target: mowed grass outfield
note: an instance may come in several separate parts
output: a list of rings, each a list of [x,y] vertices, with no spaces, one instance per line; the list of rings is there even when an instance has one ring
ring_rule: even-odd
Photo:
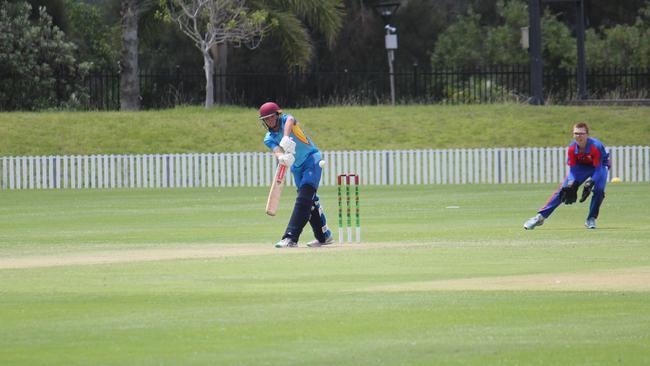
[[[288,219],[292,200],[284,199],[279,217],[269,218],[263,212],[267,188],[170,190],[60,191],[0,191],[0,362],[4,365],[124,365],[187,365],[191,364],[240,365],[642,365],[650,363],[650,220],[650,184],[610,184],[597,231],[583,228],[586,203],[560,207],[541,228],[524,232],[522,224],[556,187],[549,185],[477,185],[361,187],[363,243],[311,249],[303,246],[312,233],[305,233],[301,248],[278,250],[272,247]],[[336,227],[336,191],[324,186],[321,195],[331,223]]]
[[[560,207],[543,226],[528,232],[521,228],[557,187],[549,184],[485,185],[361,186],[362,243],[308,249],[303,244],[313,238],[309,231],[302,236],[301,247],[283,250],[272,248],[286,226],[295,195],[287,187],[278,217],[270,218],[263,213],[269,187],[174,190],[0,190],[0,365],[579,365],[648,365],[650,358],[650,183],[609,184],[596,231],[583,228],[588,203]],[[316,108],[291,110],[324,150],[561,146],[569,144],[571,124],[582,119],[591,123],[593,134],[610,146],[647,145],[650,140],[650,108],[505,105],[473,106],[395,106]],[[0,113],[0,156],[41,155],[264,151],[256,109],[223,107],[210,110],[188,107],[173,110],[132,113],[70,112]],[[331,227],[337,232],[337,204],[335,187],[322,187],[320,193]]]

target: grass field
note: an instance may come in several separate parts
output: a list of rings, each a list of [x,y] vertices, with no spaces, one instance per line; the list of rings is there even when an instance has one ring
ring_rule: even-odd
[[[587,204],[560,207],[541,228],[525,232],[521,226],[550,195],[553,185],[499,185],[362,187],[361,196],[363,244],[278,250],[272,247],[287,223],[292,193],[286,191],[280,215],[272,219],[263,214],[267,188],[231,188],[218,190],[0,191],[0,365],[164,364],[259,365],[642,365],[650,363],[650,220],[650,185],[625,183],[609,185],[596,231],[583,228]],[[320,193],[331,225],[336,230],[336,195],[332,187],[323,187]],[[300,241],[312,240],[308,231]]]
[[[588,121],[593,135],[609,146],[632,145],[647,145],[650,140],[650,124],[643,122],[650,120],[650,108],[640,107],[535,106],[514,104],[492,104],[488,105],[445,105],[365,106],[295,109],[288,110],[301,122],[320,148],[328,151],[394,149],[565,146],[571,141],[571,126],[578,121]],[[170,110],[131,112],[30,112],[0,113],[0,156],[88,154],[171,153],[198,152],[235,152],[266,151],[262,141],[264,132],[257,118],[257,110],[252,108],[220,107],[209,110],[199,107],[185,107]]]

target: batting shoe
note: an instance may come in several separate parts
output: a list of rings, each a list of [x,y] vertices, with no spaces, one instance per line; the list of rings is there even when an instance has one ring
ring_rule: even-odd
[[[335,243],[334,242],[334,240],[333,236],[329,236],[324,242],[320,242],[320,241],[316,239],[308,243],[307,244],[308,247],[319,247],[331,244]]]
[[[592,217],[591,217],[587,219],[585,223],[585,227],[589,229],[596,229],[596,219]]]
[[[541,214],[537,214],[537,215],[529,219],[525,222],[523,226],[525,230],[533,230],[535,227],[543,225],[543,223],[545,219]]]
[[[294,241],[290,238],[288,237],[283,239],[277,243],[275,245],[276,248],[283,248],[296,247],[298,246],[297,242]]]

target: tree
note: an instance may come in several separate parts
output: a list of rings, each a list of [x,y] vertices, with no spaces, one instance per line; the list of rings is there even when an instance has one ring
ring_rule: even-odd
[[[169,0],[167,4],[168,16],[179,25],[181,30],[192,40],[203,56],[206,81],[206,91],[205,108],[211,108],[214,103],[214,87],[213,82],[214,62],[210,51],[216,45],[229,42],[253,48],[258,47],[265,32],[270,28],[267,24],[268,13],[260,10],[250,11],[244,6],[244,0]]]
[[[503,24],[498,25],[490,29],[486,41],[486,50],[488,55],[488,59],[493,63],[499,65],[521,65],[529,62],[528,53],[522,48],[520,43],[521,33],[521,28],[528,25],[528,16],[526,4],[522,2],[512,1],[506,3],[502,0],[499,0],[497,4],[497,12],[500,18],[503,19]]]
[[[524,65],[528,63],[528,56],[519,44],[520,34],[520,28],[528,24],[527,13],[527,7],[524,0],[513,0],[507,1],[499,0],[496,5],[497,13],[497,22],[492,25],[483,25],[483,18],[470,7],[466,15],[462,16],[439,36],[432,59],[432,64],[436,67],[474,67],[494,65]],[[576,42],[567,26],[558,20],[556,15],[546,8],[542,17],[542,33],[543,55],[545,67],[570,69],[576,66]]]
[[[91,65],[91,70],[105,70],[114,68],[117,58],[117,53],[113,49],[111,42],[112,33],[110,28],[103,20],[99,8],[77,0],[64,0],[66,11],[65,15],[67,26],[67,31],[65,31],[67,38],[77,46],[78,58],[83,60]]]
[[[344,17],[341,28],[338,32],[337,41],[333,48],[328,47],[326,42],[316,40],[318,56],[315,60],[317,69],[326,71],[343,70],[376,70],[386,64],[384,47],[383,24],[374,11],[372,4],[367,4],[359,0],[346,0]]]
[[[75,45],[66,41],[64,33],[57,27],[52,24],[52,19],[47,13],[44,7],[39,8],[39,16],[30,20],[31,6],[25,2],[9,3],[5,0],[0,2],[0,69],[2,84],[0,91],[0,109],[9,110],[33,110],[47,108],[55,108],[78,107],[84,94],[81,82],[87,70],[88,64],[78,64],[74,56]]]
[[[551,69],[572,69],[576,67],[577,63],[577,46],[575,37],[572,36],[571,31],[567,25],[559,21],[556,15],[545,9],[541,19],[542,37],[542,55],[544,62],[544,67]]]
[[[392,22],[396,26],[399,39],[399,49],[396,56],[395,69],[410,70],[416,62],[419,68],[426,71],[430,68],[431,53],[439,35],[456,17],[458,9],[463,6],[464,1],[452,1],[410,0],[401,4]],[[378,49],[381,53],[382,59],[385,58],[384,33],[383,23],[379,23],[377,29],[380,33],[372,35],[379,41]],[[386,66],[387,62],[383,59],[382,66]]]
[[[619,24],[612,27],[601,27],[597,30],[593,29],[588,30],[586,36],[585,49],[587,62],[590,67],[603,67],[612,66],[628,68],[631,67],[650,67],[650,45],[647,40],[650,38],[650,0],[647,0],[645,6],[639,10],[635,23],[631,25]]]
[[[466,16],[459,16],[457,21],[451,25],[439,37],[435,46],[435,50],[432,56],[432,62],[435,67],[447,67],[451,66],[462,67],[473,67],[481,65],[484,60],[483,54],[484,54],[483,48],[485,43],[485,31],[480,25],[481,15],[474,12],[471,7]]]
[[[120,61],[120,110],[140,110],[140,98],[139,75],[138,50],[139,41],[138,36],[138,21],[141,13],[153,4],[153,0],[122,0],[121,5],[122,47]]]
[[[314,57],[315,48],[311,32],[322,35],[327,46],[331,48],[334,44],[341,29],[344,14],[341,0],[305,0],[297,1],[275,0],[249,0],[251,7],[268,13],[269,17],[274,23],[271,36],[279,42],[282,51],[281,58],[288,67],[296,66],[303,69],[311,63]]]
[[[40,9],[45,7],[45,10],[52,20],[52,24],[65,33],[67,31],[66,10],[66,4],[64,4],[64,0],[26,0],[31,6],[30,20],[35,21],[40,18]]]
[[[342,26],[344,14],[342,0],[309,0],[297,1],[275,0],[246,0],[246,4],[252,9],[268,12],[270,21],[274,24],[258,48],[253,51],[227,43],[217,45],[211,49],[215,65],[215,71],[221,75],[217,80],[218,85],[216,97],[219,102],[226,102],[226,80],[225,76],[226,72],[242,72],[246,71],[263,72],[284,72],[297,69],[304,70],[322,58],[319,52],[324,48],[329,50],[333,47]]]
[[[602,27],[609,28],[619,25],[631,25],[635,23],[637,11],[643,7],[645,0],[585,0],[585,7],[586,27],[591,27],[597,29]],[[570,24],[576,24],[576,15],[577,15],[575,2],[571,1],[562,1],[560,2],[542,2],[543,6],[558,15],[558,20]]]

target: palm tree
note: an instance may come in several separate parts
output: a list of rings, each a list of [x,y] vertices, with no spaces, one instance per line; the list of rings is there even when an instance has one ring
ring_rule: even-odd
[[[288,52],[283,52],[283,58],[286,65],[303,68],[309,65],[313,58],[314,52],[313,41],[309,34],[310,29],[322,34],[329,47],[333,46],[341,29],[344,15],[343,0],[249,0],[251,8],[263,9],[268,12],[270,17],[277,19],[277,25],[272,31],[276,39],[280,40],[281,48]]]
[[[247,4],[250,8],[266,11],[271,19],[275,19],[274,26],[272,30],[273,39],[279,40],[281,48],[286,51],[282,53],[283,61],[288,67],[296,66],[302,69],[306,67],[312,62],[314,55],[314,43],[308,31],[313,30],[323,35],[329,47],[333,46],[342,27],[344,15],[343,0],[247,0]],[[221,75],[217,80],[216,91],[215,95],[218,103],[226,103],[226,79],[223,75],[227,72],[228,49],[234,45],[222,43],[211,49],[216,74]]]

